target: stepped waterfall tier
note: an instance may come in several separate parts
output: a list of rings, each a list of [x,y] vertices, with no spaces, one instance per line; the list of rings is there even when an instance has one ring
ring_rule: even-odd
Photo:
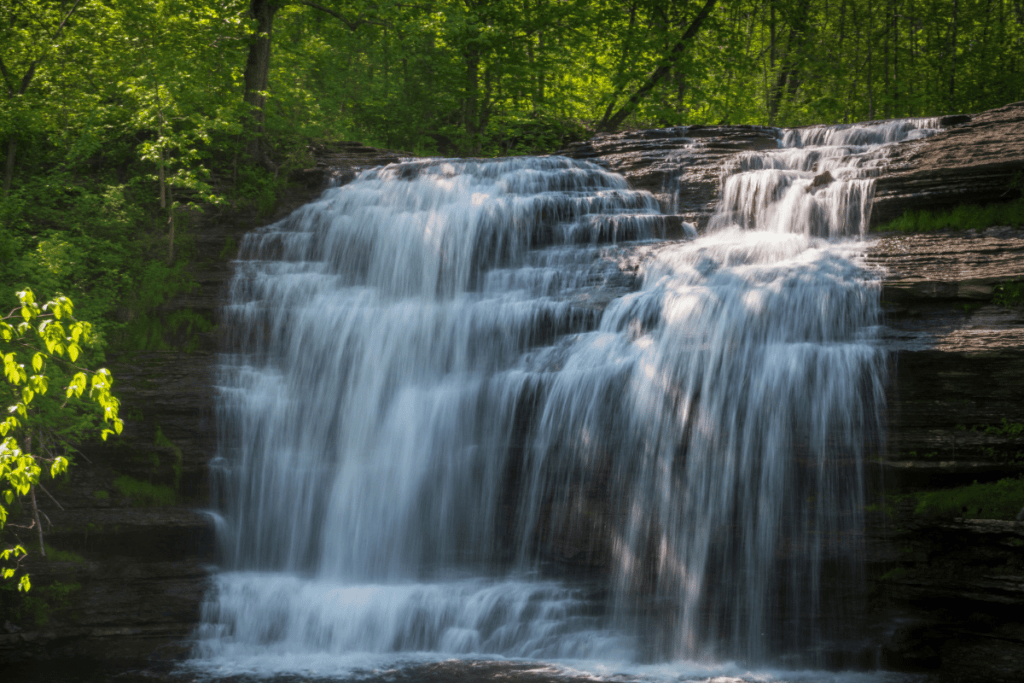
[[[553,157],[493,160],[419,160],[375,169],[245,239],[223,318],[229,337],[220,382],[220,452],[213,465],[220,503],[221,569],[208,596],[193,664],[227,673],[371,670],[385,662],[505,657],[554,662],[729,662],[825,666],[836,639],[855,638],[866,459],[881,446],[886,361],[878,343],[880,279],[858,260],[871,204],[872,170],[890,142],[929,134],[929,120],[779,132],[779,149],[741,155],[723,170],[721,206],[704,234],[662,213],[653,197],[592,163]]]

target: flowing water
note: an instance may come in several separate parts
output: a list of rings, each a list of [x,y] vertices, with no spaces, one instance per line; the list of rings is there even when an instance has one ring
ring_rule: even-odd
[[[856,634],[864,457],[881,444],[885,363],[877,343],[879,279],[860,264],[875,169],[889,142],[928,134],[929,121],[780,131],[780,150],[739,155],[723,172],[722,204],[703,237],[687,224],[664,240],[670,225],[649,193],[630,190],[623,178],[590,163],[554,157],[484,161],[424,160],[378,168],[246,238],[223,318],[231,337],[223,363],[218,417],[221,451],[213,466],[221,501],[222,568],[208,597],[192,666],[211,674],[367,675],[430,662],[515,658],[610,675],[624,667],[640,677],[738,675],[754,666],[826,666]]]

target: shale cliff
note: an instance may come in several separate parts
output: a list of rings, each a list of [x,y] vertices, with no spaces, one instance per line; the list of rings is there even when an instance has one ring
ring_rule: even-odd
[[[936,672],[947,680],[1017,681],[1024,663],[1024,527],[1007,518],[985,519],[985,510],[919,511],[924,493],[1007,480],[1024,474],[1024,437],[1013,425],[1024,425],[1024,313],[1019,305],[1002,305],[1000,285],[1024,281],[1024,230],[995,228],[979,233],[879,237],[864,258],[884,270],[885,344],[891,349],[887,448],[871,462],[872,500],[867,538],[870,603],[865,617],[874,636],[864,649],[877,658],[865,664]],[[210,564],[216,561],[212,518],[196,511],[211,505],[207,465],[216,452],[215,406],[217,331],[199,336],[196,350],[154,352],[114,360],[111,365],[127,419],[124,438],[114,448],[88,448],[54,498],[40,503],[49,520],[50,559],[30,563],[36,588],[30,601],[5,596],[0,636],[0,663],[73,657],[163,660],[182,655],[197,619]],[[877,224],[910,209],[1014,199],[1012,179],[1024,169],[1024,102],[973,116],[944,118],[943,131],[932,137],[893,146],[877,178],[872,222]],[[562,151],[564,155],[591,160],[626,176],[636,188],[652,191],[668,214],[664,236],[674,237],[682,221],[705,227],[717,200],[721,164],[740,151],[776,148],[782,132],[754,126],[695,126],[601,135]],[[198,255],[194,274],[200,288],[173,305],[193,309],[215,322],[237,244],[246,232],[317,196],[330,179],[344,183],[360,168],[396,161],[399,155],[353,144],[315,150],[319,166],[294,175],[294,187],[273,217],[222,214],[194,225]],[[557,551],[567,563],[580,553],[567,542]]]

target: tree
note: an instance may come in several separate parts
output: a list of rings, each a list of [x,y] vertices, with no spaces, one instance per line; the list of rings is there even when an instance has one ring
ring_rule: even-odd
[[[689,47],[691,42],[715,7],[717,0],[706,0],[703,6],[694,17],[678,40],[667,52],[662,63],[647,76],[644,81],[629,97],[619,110],[613,113],[615,103],[614,99],[610,102],[602,119],[597,126],[600,131],[613,131],[620,127],[625,120],[636,108],[642,99],[648,96],[658,83],[670,73],[675,62],[680,59]]]
[[[32,520],[26,529],[36,529],[41,556],[46,556],[42,523],[36,499],[37,487],[49,496],[41,480],[45,466],[53,479],[66,472],[75,442],[102,417],[100,436],[105,440],[110,434],[120,434],[124,422],[118,417],[119,401],[111,393],[112,376],[104,367],[94,371],[76,364],[85,346],[94,341],[91,323],[74,320],[72,300],[60,296],[40,306],[29,289],[17,293],[21,305],[0,319],[0,345],[4,366],[4,380],[0,385],[0,397],[9,414],[0,424],[0,486],[6,486],[0,506],[0,530],[7,525],[8,507],[26,497],[30,503]],[[0,551],[0,559],[18,564],[28,555],[20,541]],[[67,380],[61,397],[48,394],[50,382],[56,379]],[[27,573],[19,578],[19,590],[28,591],[31,585]],[[3,580],[14,577],[17,567],[3,566]],[[10,322],[20,317],[16,325]]]
[[[45,3],[22,3],[18,8],[21,12],[11,12],[8,31],[13,45],[24,48],[24,63],[20,72],[11,73],[0,54],[0,74],[12,110],[20,109],[18,105],[31,84],[39,66],[50,54],[54,46],[60,39],[69,20],[78,8],[82,0],[77,0],[66,12],[57,7],[57,13]],[[14,129],[7,131],[8,142],[2,194],[5,198],[10,190],[17,150],[17,135]],[[32,25],[42,25],[42,35],[32,35]],[[60,21],[52,30],[46,23],[52,19]]]
[[[244,86],[243,101],[249,105],[252,125],[249,155],[256,161],[266,164],[264,139],[265,113],[271,66],[274,19],[278,11],[289,4],[289,0],[251,0],[249,12],[256,24],[252,35],[244,72]],[[380,20],[363,12],[354,17],[347,16],[343,13],[312,2],[297,0],[294,4],[307,6],[341,21],[349,30],[355,31],[360,25],[372,23],[381,24]],[[378,7],[374,5],[368,8],[369,12],[377,13]]]

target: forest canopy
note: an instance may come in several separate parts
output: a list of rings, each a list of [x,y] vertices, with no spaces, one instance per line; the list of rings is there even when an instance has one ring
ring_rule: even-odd
[[[289,170],[310,165],[309,146],[343,139],[420,154],[489,155],[547,152],[600,130],[695,124],[795,125],[973,112],[1024,98],[1024,0],[297,0],[0,0],[0,153],[4,181],[0,195],[0,284],[5,292],[29,286],[72,296],[109,342],[122,351],[154,347],[162,337],[151,333],[154,312],[172,296],[192,286],[182,217],[221,206],[263,206],[285,182]]]

